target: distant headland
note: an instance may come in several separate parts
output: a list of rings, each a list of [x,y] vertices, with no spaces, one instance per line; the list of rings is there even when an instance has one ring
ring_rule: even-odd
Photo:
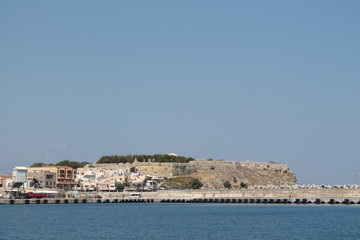
[[[4,198],[4,204],[12,204],[7,199],[34,199],[45,198],[44,202],[60,203],[64,198],[63,203],[69,202],[69,198],[74,203],[81,201],[86,202],[108,202],[112,201],[123,202],[136,198],[138,202],[169,201],[202,201],[219,202],[223,200],[240,203],[245,201],[262,203],[283,202],[287,203],[312,202],[316,203],[326,202],[330,203],[341,202],[348,203],[360,201],[359,186],[320,186],[312,185],[306,186],[298,185],[296,177],[286,163],[239,161],[229,161],[209,159],[196,159],[172,154],[112,156],[103,156],[95,163],[70,161],[66,160],[53,164],[35,163],[29,167],[17,166],[13,168],[12,175],[0,175],[0,198]],[[18,203],[33,203],[28,201]]]

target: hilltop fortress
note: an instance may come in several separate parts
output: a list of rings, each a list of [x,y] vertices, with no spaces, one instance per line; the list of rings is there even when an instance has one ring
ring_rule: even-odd
[[[96,169],[98,171],[103,171],[122,170],[127,173],[135,170],[144,175],[157,176],[163,178],[170,178],[187,177],[198,178],[204,183],[204,187],[213,188],[222,188],[225,181],[227,181],[231,183],[233,187],[239,187],[241,183],[254,186],[259,185],[265,186],[268,185],[277,186],[297,184],[296,175],[289,169],[288,164],[270,163],[263,163],[247,161],[244,162],[232,161],[198,159],[188,163],[162,162],[139,162],[135,161],[132,163],[118,163],[96,164],[89,164],[84,166],[84,170]]]

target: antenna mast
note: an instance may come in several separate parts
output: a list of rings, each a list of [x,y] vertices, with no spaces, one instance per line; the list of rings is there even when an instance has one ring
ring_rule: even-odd
[[[352,173],[352,175],[356,175],[356,183],[358,186],[359,178],[360,173]]]

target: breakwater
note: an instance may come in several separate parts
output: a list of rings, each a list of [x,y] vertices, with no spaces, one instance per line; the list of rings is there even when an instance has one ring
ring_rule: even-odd
[[[315,199],[319,198],[324,199],[328,199],[332,198],[343,199],[351,198],[354,199],[360,199],[360,189],[351,189],[339,188],[337,189],[333,188],[331,189],[251,189],[221,190],[172,190],[152,192],[145,192],[140,195],[144,198],[157,199],[184,199],[188,200],[195,199],[220,199],[224,198],[247,199],[295,199]],[[109,197],[117,198],[121,196],[117,193],[111,193]]]
[[[317,205],[326,204],[330,204],[332,205],[339,204],[350,205],[348,204],[356,205],[360,205],[360,199],[336,199],[332,198],[328,199],[274,199],[244,198],[240,199],[230,198],[223,198],[219,199],[207,198],[203,199],[198,199],[99,199],[95,200],[79,199],[12,199],[0,200],[0,205],[8,205],[31,204],[70,204],[109,203],[195,203],[222,204],[220,203],[227,204],[313,204]]]
[[[225,203],[248,204],[360,204],[360,189],[242,189],[240,190],[178,190],[168,191],[146,192],[139,192],[137,198],[127,197],[129,195],[121,192],[117,193],[104,193],[102,198],[97,199],[93,198],[88,199],[84,198],[75,198],[67,199],[61,198],[39,199],[0,199],[0,204],[69,204],[92,203]]]
[[[29,204],[76,204],[97,203],[151,203],[158,202],[160,201],[155,201],[152,199],[79,199],[73,198],[69,199],[61,198],[52,198],[50,199],[6,199],[0,200],[0,205],[8,205]]]

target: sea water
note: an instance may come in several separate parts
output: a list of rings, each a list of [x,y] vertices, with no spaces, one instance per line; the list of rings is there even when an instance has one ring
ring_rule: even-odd
[[[360,239],[360,206],[270,205],[211,204],[180,204],[170,203],[148,204],[137,203],[121,204],[112,203],[108,204],[72,204],[50,205],[41,204],[37,205],[0,205],[0,240],[7,240],[13,239],[24,240],[57,239],[61,240],[84,239],[90,240],[123,239],[269,239],[310,239],[315,240],[350,239]]]

